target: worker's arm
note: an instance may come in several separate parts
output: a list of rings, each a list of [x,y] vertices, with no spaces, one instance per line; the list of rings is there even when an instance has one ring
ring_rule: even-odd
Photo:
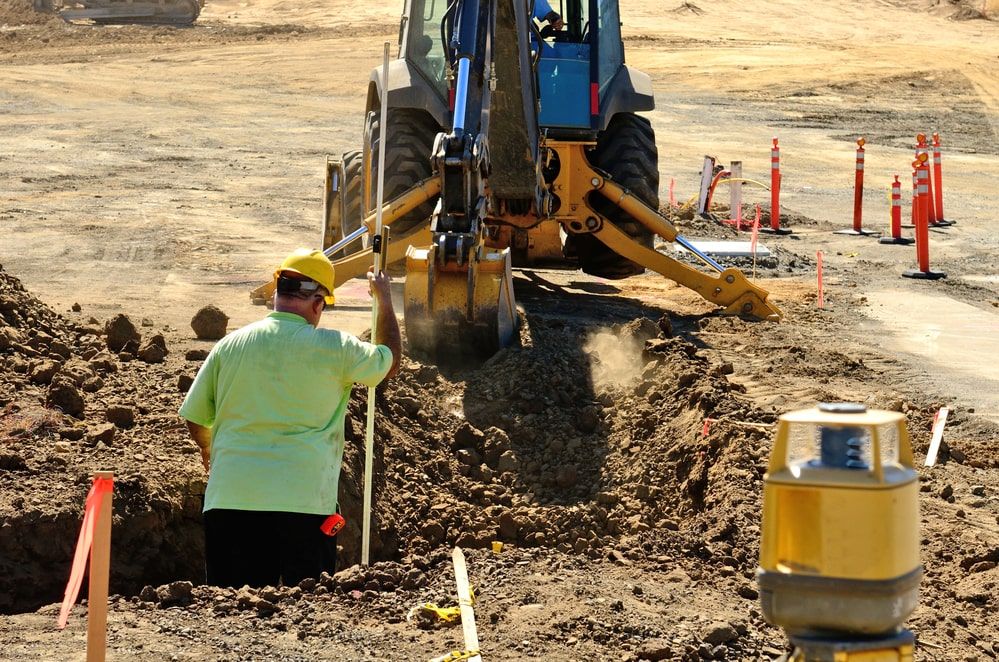
[[[369,284],[371,293],[378,307],[377,323],[373,340],[377,344],[388,346],[392,354],[392,365],[385,378],[393,377],[397,372],[401,361],[402,349],[401,333],[392,304],[390,286],[391,278],[382,271],[376,276],[372,268],[368,273]]]
[[[196,442],[199,447],[204,468],[208,472],[210,468],[211,436],[211,430],[205,427],[189,421],[185,421],[187,425],[191,438]]]

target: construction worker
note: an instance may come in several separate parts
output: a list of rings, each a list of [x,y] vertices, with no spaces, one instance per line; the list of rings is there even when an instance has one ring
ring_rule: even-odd
[[[401,336],[390,298],[390,277],[368,272],[369,288],[380,310],[373,344],[361,341],[349,333],[317,327],[325,307],[334,305],[334,268],[323,252],[300,249],[288,256],[275,273],[274,311],[261,320],[244,327],[220,340],[204,362],[180,410],[209,474],[204,506],[207,583],[219,586],[295,585],[305,578],[335,571],[335,540],[321,533],[321,524],[336,511],[338,482],[344,446],[344,418],[353,382],[374,386],[397,371],[401,355]]]

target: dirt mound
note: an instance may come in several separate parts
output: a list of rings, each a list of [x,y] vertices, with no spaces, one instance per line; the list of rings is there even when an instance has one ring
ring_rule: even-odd
[[[189,458],[195,451],[182,434],[175,414],[180,402],[175,368],[138,361],[127,362],[105,351],[104,327],[94,319],[79,325],[60,316],[25,290],[19,280],[0,269],[0,495],[0,527],[11,534],[0,536],[0,611],[17,610],[51,601],[59,593],[79,526],[81,505],[93,471],[111,468],[116,471],[116,557],[111,580],[123,590],[136,591],[151,575],[165,579],[201,577],[201,570],[188,549],[200,549],[200,499],[205,481]]]
[[[736,494],[749,524],[764,435],[739,435],[740,445],[729,447],[736,437],[723,431],[705,438],[701,434],[704,417],[754,419],[734,397],[723,366],[715,366],[687,341],[661,337],[660,325],[648,318],[622,326],[604,328],[528,316],[524,326],[522,346],[503,350],[477,369],[443,373],[434,367],[409,361],[381,395],[376,475],[380,475],[376,551],[382,559],[425,553],[446,544],[481,549],[500,539],[524,547],[543,546],[596,559],[643,556],[635,537],[649,530],[665,532],[678,549],[689,527],[726,531],[740,518],[731,508],[725,525],[698,520],[706,504],[709,472],[736,467],[732,488],[714,492],[713,501],[726,501]],[[347,520],[356,526],[359,509],[363,398],[353,399],[341,496]],[[343,559],[349,564],[357,560],[356,536],[347,534]],[[743,544],[739,563],[752,563]]]
[[[19,25],[43,25],[54,21],[61,22],[59,18],[52,14],[39,12],[34,10],[32,0],[0,0],[0,25],[14,26]]]

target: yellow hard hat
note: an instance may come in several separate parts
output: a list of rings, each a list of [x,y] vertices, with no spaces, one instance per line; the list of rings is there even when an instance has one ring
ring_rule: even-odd
[[[336,302],[333,294],[334,286],[334,266],[322,251],[300,248],[289,255],[275,272],[275,278],[285,271],[299,274],[308,278],[325,288],[329,294],[324,297],[326,305],[332,305]]]

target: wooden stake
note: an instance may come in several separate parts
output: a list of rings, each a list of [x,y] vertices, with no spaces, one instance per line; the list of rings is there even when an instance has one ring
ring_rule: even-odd
[[[461,548],[455,547],[452,556],[455,573],[457,589],[465,647],[467,651],[479,651],[479,645],[470,588],[467,573],[466,561]],[[469,662],[482,662],[481,656],[477,654],[469,658]]]
[[[90,561],[88,604],[87,662],[104,662],[106,655],[107,633],[107,618],[112,514],[113,489],[103,497],[96,519]],[[104,471],[95,473],[94,479],[113,480],[113,472]]]
[[[924,466],[930,467],[935,464],[940,445],[942,440],[944,429],[949,412],[949,408],[943,406],[935,415],[931,440],[925,461]]]

